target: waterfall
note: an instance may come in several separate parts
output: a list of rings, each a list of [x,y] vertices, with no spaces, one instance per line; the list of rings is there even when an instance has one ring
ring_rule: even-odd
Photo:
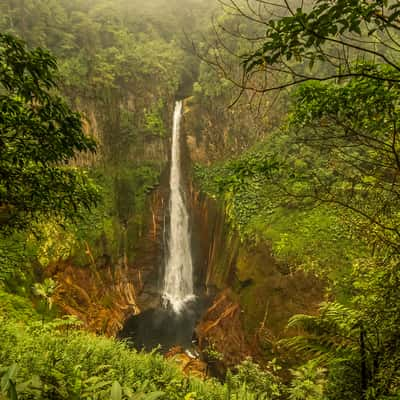
[[[188,213],[185,205],[182,191],[181,176],[180,153],[180,123],[182,111],[182,101],[176,101],[173,120],[173,128],[171,158],[170,185],[170,223],[168,243],[168,255],[165,267],[163,294],[163,301],[165,306],[171,305],[173,310],[177,313],[181,311],[187,301],[194,298],[193,287],[193,272],[192,259],[190,247],[189,222]]]

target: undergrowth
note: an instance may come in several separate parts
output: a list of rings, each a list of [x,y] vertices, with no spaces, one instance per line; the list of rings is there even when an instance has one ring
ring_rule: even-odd
[[[170,400],[221,399],[244,399],[249,400],[267,398],[250,392],[246,387],[228,383],[222,384],[213,379],[202,380],[198,378],[185,376],[172,361],[168,361],[161,355],[155,352],[147,353],[137,351],[130,348],[123,342],[119,342],[109,338],[101,337],[76,329],[77,321],[71,318],[57,319],[47,323],[37,322],[24,323],[0,317],[0,373],[2,377],[2,389],[4,398],[23,400],[34,399],[64,400],[81,399],[113,399],[166,399]],[[18,397],[11,397],[14,389]]]

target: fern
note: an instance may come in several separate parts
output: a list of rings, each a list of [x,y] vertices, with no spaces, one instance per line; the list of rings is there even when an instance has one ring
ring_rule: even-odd
[[[281,340],[282,344],[294,350],[302,352],[310,353],[314,356],[320,357],[323,355],[345,352],[348,350],[354,351],[358,345],[358,341],[360,325],[360,316],[354,311],[336,302],[331,303],[322,303],[320,310],[320,314],[316,316],[305,315],[301,314],[293,316],[288,323],[288,328],[297,328],[303,330],[305,335],[299,335],[292,338]]]

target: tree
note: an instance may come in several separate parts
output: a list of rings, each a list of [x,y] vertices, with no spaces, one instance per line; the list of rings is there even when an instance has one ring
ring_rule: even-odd
[[[242,2],[234,0],[220,0],[228,12],[241,18],[235,29],[222,26],[221,29],[252,44],[250,50],[237,55],[242,58],[245,77],[238,84],[242,89],[247,88],[261,92],[285,88],[310,80],[327,81],[359,76],[392,82],[399,82],[399,78],[381,75],[378,70],[374,70],[359,68],[367,61],[384,64],[391,67],[394,71],[400,71],[399,56],[400,49],[398,35],[400,31],[400,3],[388,0],[371,1],[361,0],[346,0],[332,1],[328,0],[302,1],[290,1],[268,2],[260,0]],[[262,32],[250,35],[241,27],[250,24],[258,26]],[[265,81],[262,85],[255,80],[255,76],[263,76]],[[281,81],[276,83],[276,74],[281,74]]]
[[[0,34],[0,229],[5,231],[15,228],[26,227],[32,219],[51,216],[73,218],[80,207],[89,208],[96,203],[98,196],[97,189],[82,169],[71,166],[71,162],[79,152],[95,152],[95,141],[85,135],[82,129],[81,115],[71,110],[65,101],[58,95],[55,80],[57,66],[54,57],[46,51],[39,48],[28,50],[24,42],[8,34]]]
[[[396,84],[374,80],[364,77],[355,77],[341,84],[321,82],[309,82],[300,86],[294,93],[292,111],[285,127],[269,138],[265,157],[277,160],[279,166],[270,177],[272,181],[282,192],[281,197],[296,204],[302,208],[319,206],[338,210],[353,238],[357,237],[371,249],[367,253],[378,255],[383,251],[393,255],[399,252],[399,241],[400,227],[398,217],[400,206],[399,157],[398,126],[400,117],[398,105],[400,87]],[[383,70],[383,66],[374,66]]]

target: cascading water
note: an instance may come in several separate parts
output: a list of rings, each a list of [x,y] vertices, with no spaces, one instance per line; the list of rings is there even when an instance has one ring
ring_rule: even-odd
[[[163,294],[163,300],[165,307],[170,305],[177,314],[182,310],[186,302],[194,298],[193,287],[193,267],[190,246],[189,223],[189,219],[186,207],[184,203],[181,181],[180,150],[180,123],[182,112],[182,101],[176,101],[173,120],[172,150],[171,159],[170,186],[170,223],[168,243],[168,255],[165,267]]]

